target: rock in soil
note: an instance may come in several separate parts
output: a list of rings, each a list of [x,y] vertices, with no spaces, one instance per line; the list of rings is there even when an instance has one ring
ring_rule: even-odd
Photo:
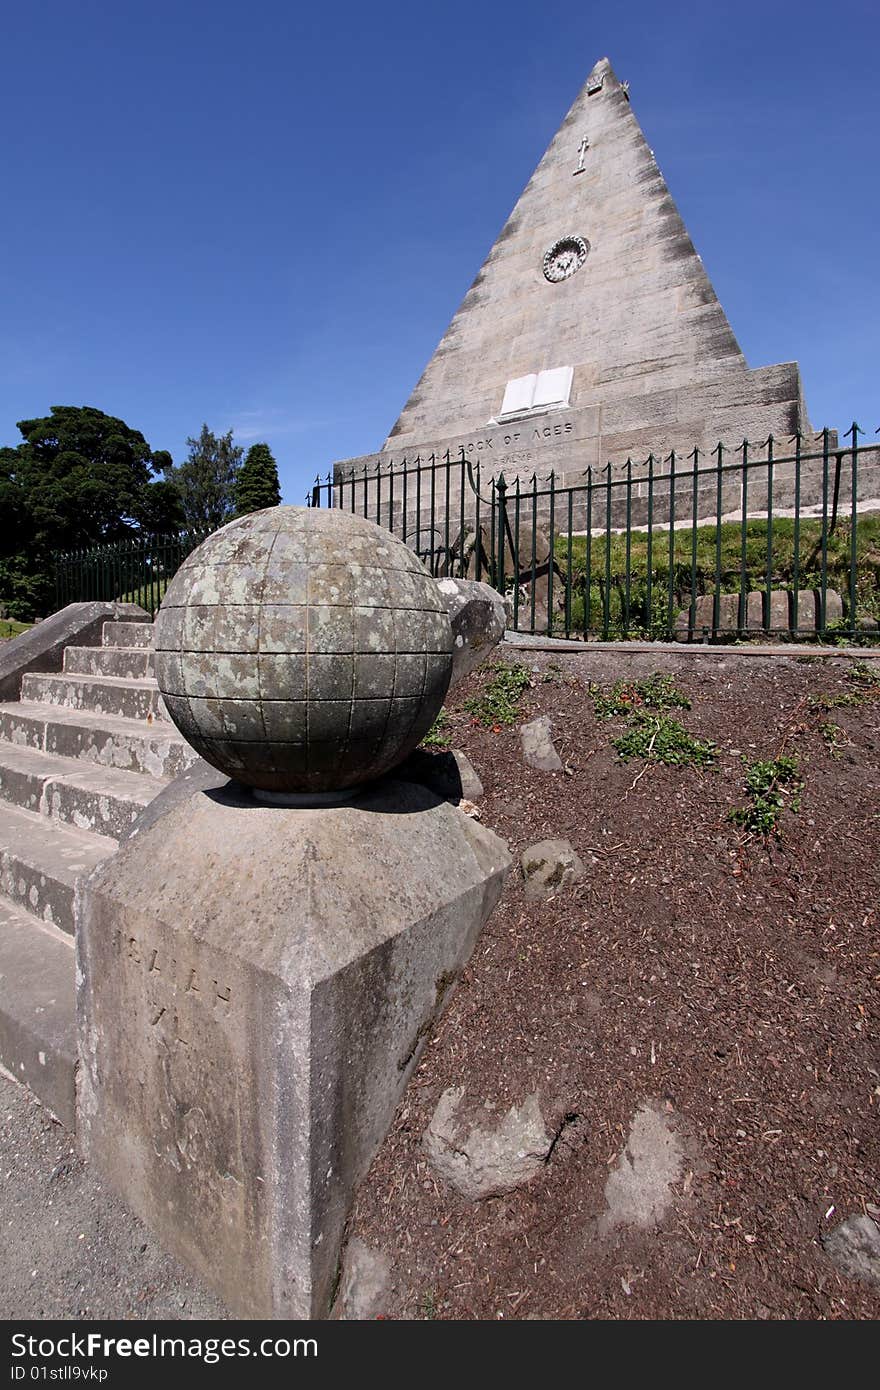
[[[822,1242],[825,1251],[844,1274],[866,1282],[880,1283],[880,1227],[868,1215],[857,1215],[849,1218],[823,1237]]]
[[[424,1137],[424,1147],[436,1172],[467,1199],[474,1200],[509,1191],[531,1180],[543,1168],[553,1142],[541,1114],[537,1091],[530,1093],[519,1107],[514,1106],[498,1121],[487,1105],[475,1112],[459,1113],[464,1096],[464,1088],[450,1088],[443,1093]]]
[[[390,1283],[391,1271],[390,1261],[385,1253],[369,1246],[356,1236],[348,1242],[343,1259],[343,1268],[336,1313],[343,1320],[368,1320],[377,1318],[385,1311]]]
[[[548,896],[563,887],[582,879],[585,874],[585,865],[568,840],[552,839],[536,843],[523,851],[521,860],[526,896],[532,900]]]
[[[603,1234],[619,1224],[649,1229],[660,1224],[673,1202],[671,1186],[682,1178],[685,1160],[684,1144],[674,1125],[674,1117],[649,1101],[639,1106],[631,1126],[626,1146],[609,1176],[605,1187],[606,1211],[598,1224]]]
[[[552,742],[552,722],[548,716],[542,716],[521,726],[520,735],[524,760],[528,766],[543,771],[559,771],[563,769],[563,764]]]

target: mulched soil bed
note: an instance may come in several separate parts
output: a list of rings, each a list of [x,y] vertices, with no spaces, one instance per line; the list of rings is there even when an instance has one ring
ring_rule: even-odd
[[[880,1289],[843,1277],[822,1250],[819,1237],[847,1217],[880,1206],[878,991],[878,831],[880,827],[880,700],[828,713],[850,741],[830,753],[806,697],[851,691],[850,661],[683,659],[675,665],[675,682],[693,701],[690,711],[672,711],[689,731],[718,745],[718,763],[706,771],[621,761],[610,747],[624,720],[598,720],[579,658],[518,652],[504,658],[523,661],[533,673],[517,722],[548,713],[565,772],[541,773],[523,765],[517,726],[483,729],[462,712],[463,701],[486,683],[485,667],[450,695],[450,742],[467,753],[483,782],[482,821],[508,841],[517,861],[524,847],[551,836],[567,838],[589,866],[585,880],[536,905],[527,900],[515,869],[409,1085],[389,1134],[360,1190],[348,1232],[390,1257],[394,1276],[384,1315],[409,1318],[872,1318],[880,1314]],[[468,1203],[433,1174],[421,1141],[442,1091],[454,1085],[505,1110],[538,1088],[545,1120],[560,1136],[540,1176],[508,1195]],[[666,1106],[685,1133],[690,1160],[669,1216],[654,1230],[598,1233],[605,1183],[622,1149],[636,1109],[645,1099]],[[798,756],[804,782],[800,811],[783,813],[781,840],[750,839],[727,816],[743,803],[743,758],[774,758],[782,752]]]

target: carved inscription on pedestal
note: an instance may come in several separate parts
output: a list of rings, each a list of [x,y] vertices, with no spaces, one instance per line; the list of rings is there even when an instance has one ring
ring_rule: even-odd
[[[153,1036],[166,1044],[189,1045],[187,1021],[191,1008],[201,1006],[225,1016],[231,1009],[233,1000],[231,986],[221,979],[211,978],[209,973],[175,957],[164,947],[150,946],[136,936],[115,932],[114,946],[122,961],[138,968],[144,978],[148,1028],[160,1030]]]
[[[224,976],[145,933],[113,932],[112,947],[123,974],[122,1006],[127,1010],[133,1043],[129,1068],[142,1089],[143,1100],[151,1115],[151,1146],[156,1157],[185,1184],[182,1193],[194,1182],[207,1206],[229,1206],[229,1219],[243,1192],[242,1123],[239,1092],[235,1083],[240,1067],[235,990]],[[222,1173],[227,1196],[222,1199],[219,1189],[203,1185],[200,1175],[203,1170]]]

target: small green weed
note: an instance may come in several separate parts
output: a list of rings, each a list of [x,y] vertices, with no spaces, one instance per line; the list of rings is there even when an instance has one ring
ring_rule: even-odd
[[[607,695],[603,693],[599,686],[593,683],[589,686],[596,716],[603,719],[629,714],[640,709],[663,710],[673,708],[691,709],[691,700],[677,688],[670,676],[656,673],[641,681],[618,681]]]
[[[780,838],[779,819],[786,806],[796,813],[800,806],[800,795],[803,788],[797,757],[781,756],[772,760],[745,761],[746,772],[745,789],[750,798],[749,804],[729,811],[728,818],[752,834],[766,836],[773,834]]]
[[[867,692],[862,691],[847,691],[834,695],[809,696],[808,705],[811,711],[823,710],[828,711],[835,708],[848,707],[859,707],[865,703],[868,698]]]
[[[836,646],[840,648],[876,647],[878,639],[876,630],[867,630],[859,628],[853,629],[851,621],[842,618],[829,623],[820,635],[820,640],[824,643]]]
[[[445,727],[448,723],[449,717],[447,710],[443,706],[437,715],[433,723],[421,742],[421,747],[442,749],[448,746],[449,740],[448,733],[444,732]]]
[[[880,668],[877,664],[860,661],[855,663],[846,673],[846,678],[868,687],[873,688],[880,687]]]
[[[714,744],[695,738],[686,731],[679,721],[664,713],[655,714],[644,708],[631,709],[625,733],[612,741],[612,746],[622,759],[638,758],[680,766],[706,766],[714,762],[716,749]]]
[[[436,1297],[433,1290],[429,1289],[423,1295],[420,1305],[420,1312],[422,1320],[434,1320],[437,1316],[437,1310]]]
[[[841,726],[829,720],[819,722],[818,729],[827,750],[832,758],[838,759],[842,756],[841,749],[851,742]]]
[[[463,707],[477,721],[487,727],[514,724],[517,714],[517,707],[523,693],[530,683],[530,671],[520,664],[497,663],[492,669],[493,675],[481,693],[466,700]]]
[[[835,695],[809,696],[808,705],[812,711],[828,711],[834,708],[846,707],[857,708],[880,697],[880,667],[868,662],[855,662],[845,673],[845,678],[854,684],[855,688],[843,691]]]

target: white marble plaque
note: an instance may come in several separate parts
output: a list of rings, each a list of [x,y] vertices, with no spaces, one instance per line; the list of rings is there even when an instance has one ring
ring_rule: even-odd
[[[532,374],[509,381],[506,386],[501,409],[501,418],[527,411],[532,408],[535,389],[538,378],[537,374]]]
[[[573,377],[573,366],[565,366],[553,369],[548,369],[537,374],[532,405],[533,409],[568,405]]]

